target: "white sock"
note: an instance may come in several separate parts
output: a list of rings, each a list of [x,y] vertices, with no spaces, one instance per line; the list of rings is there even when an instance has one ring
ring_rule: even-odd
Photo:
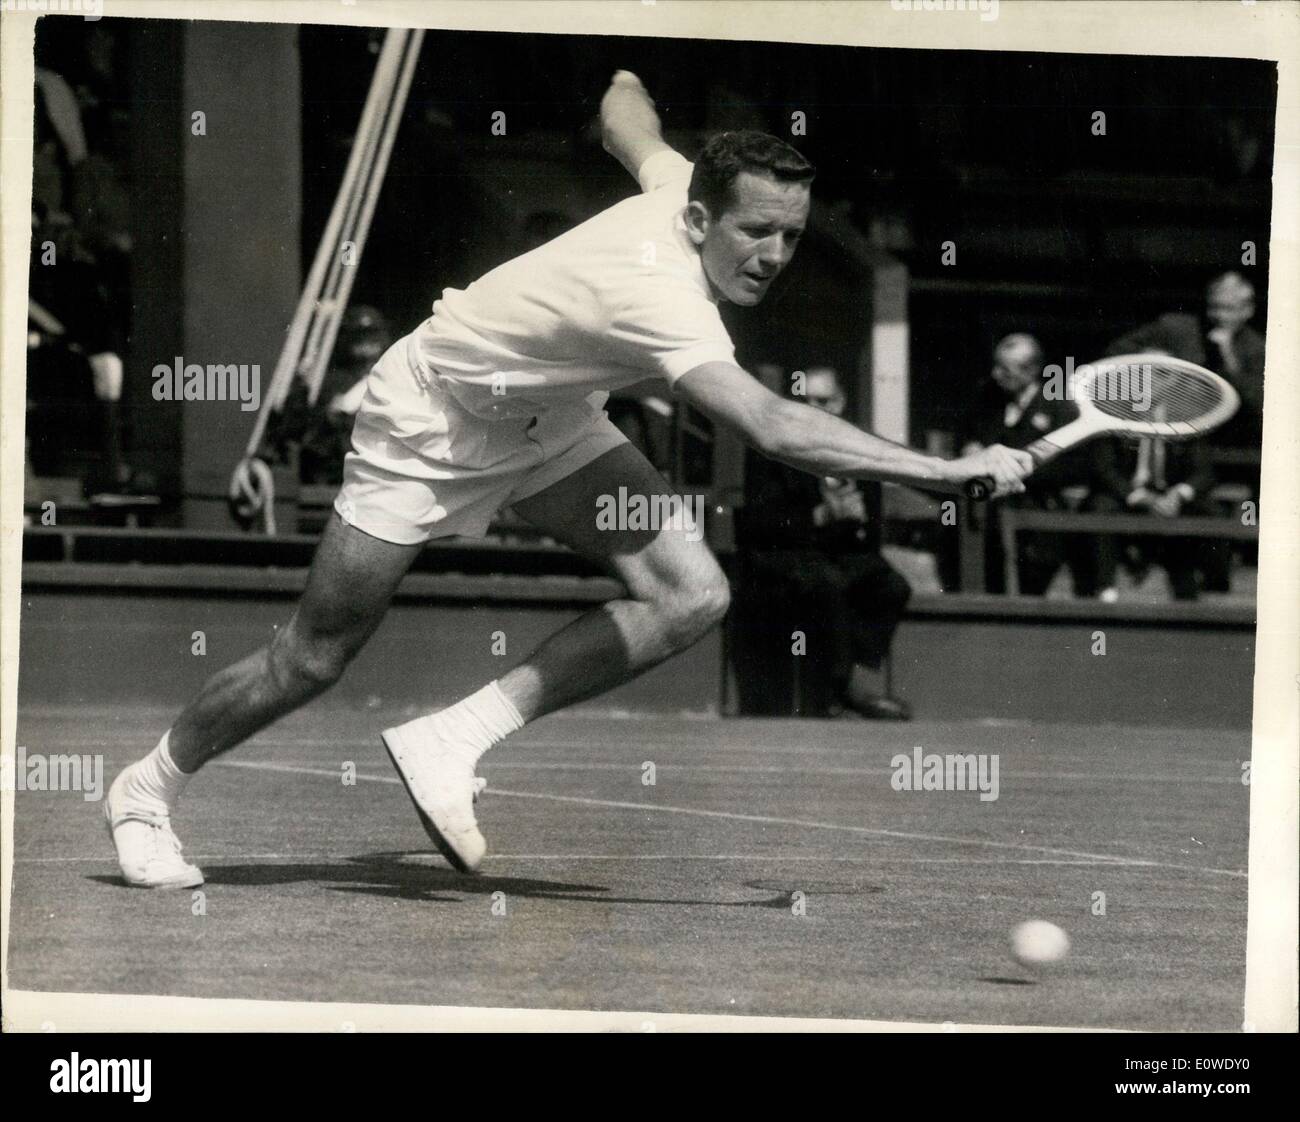
[[[134,765],[131,785],[134,793],[160,802],[170,813],[192,775],[180,770],[172,760],[169,750],[169,731],[148,755]]]
[[[487,750],[513,732],[523,727],[525,722],[514,705],[502,692],[497,682],[493,681],[475,693],[438,713],[418,718],[398,727],[401,731],[415,738],[438,738],[472,767]]]

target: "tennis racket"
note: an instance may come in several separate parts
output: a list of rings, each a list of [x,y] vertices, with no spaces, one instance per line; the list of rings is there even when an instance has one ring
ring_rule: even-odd
[[[1078,417],[1025,447],[1037,468],[1073,447],[1101,436],[1154,437],[1177,441],[1200,437],[1228,421],[1239,408],[1239,396],[1233,387],[1219,375],[1192,362],[1161,354],[1136,354],[1111,357],[1076,368],[1067,390],[1078,409]],[[987,476],[967,480],[964,491],[969,498],[983,501],[995,490],[995,481]]]

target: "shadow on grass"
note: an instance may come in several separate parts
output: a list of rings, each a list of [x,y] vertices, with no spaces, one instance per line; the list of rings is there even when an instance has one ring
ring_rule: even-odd
[[[257,887],[316,882],[332,891],[430,903],[455,903],[471,896],[491,896],[498,891],[517,898],[622,904],[788,909],[791,897],[788,892],[758,900],[737,901],[689,898],[652,898],[612,895],[608,886],[524,877],[461,874],[445,865],[440,856],[433,852],[382,852],[346,857],[341,862],[228,864],[206,866],[204,889],[225,886]],[[93,874],[86,879],[111,887],[125,888],[120,876]]]

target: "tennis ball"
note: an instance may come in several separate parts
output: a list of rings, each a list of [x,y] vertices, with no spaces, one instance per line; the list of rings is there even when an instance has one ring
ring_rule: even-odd
[[[1041,920],[1033,920],[1018,925],[1012,933],[1012,954],[1021,965],[1040,967],[1054,964],[1062,960],[1069,951],[1070,941],[1064,930],[1052,923]]]

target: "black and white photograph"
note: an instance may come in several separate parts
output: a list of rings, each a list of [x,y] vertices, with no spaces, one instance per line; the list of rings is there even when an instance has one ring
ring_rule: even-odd
[[[875,0],[852,3],[34,3],[5,3],[4,594],[5,1031],[229,1028],[661,1031],[1115,1030],[1234,1034],[1296,1031],[1297,499],[1296,4]],[[1248,1073],[1135,1069],[1121,1079],[1190,1081],[1191,1094],[1249,1094]],[[79,1089],[76,1056],[49,1089]]]

